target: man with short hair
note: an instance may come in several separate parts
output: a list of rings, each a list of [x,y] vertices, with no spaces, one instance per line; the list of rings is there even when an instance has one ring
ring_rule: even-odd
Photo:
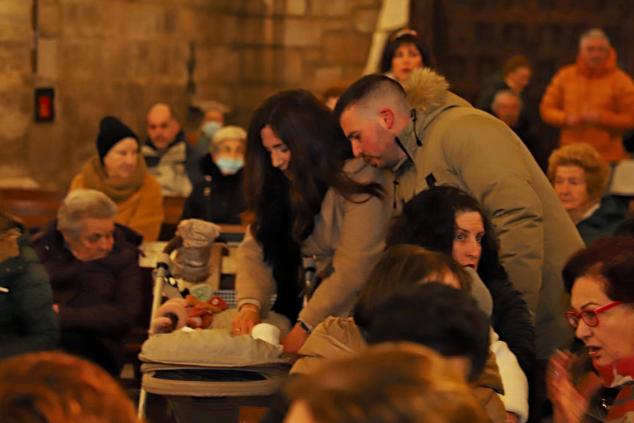
[[[606,34],[600,29],[591,29],[580,36],[578,57],[575,64],[565,66],[556,73],[546,90],[540,105],[540,112],[543,120],[547,123],[561,128],[560,145],[585,142],[593,146],[607,162],[617,162],[623,158],[624,154],[621,137],[624,132],[634,128],[634,85],[631,78],[617,66],[617,56]]]
[[[491,103],[491,109],[494,115],[507,124],[512,129],[517,126],[523,105],[521,98],[511,90],[501,90],[496,92]]]
[[[531,125],[528,120],[523,115],[524,105],[521,97],[512,90],[504,89],[495,93],[490,107],[493,114],[509,126],[518,136],[522,140],[542,169],[544,169],[546,164],[536,139],[532,131]]]
[[[161,186],[163,195],[187,197],[191,191],[193,185],[203,179],[200,163],[201,156],[187,142],[185,134],[175,117],[170,106],[163,103],[158,103],[151,107],[147,114],[146,127],[148,139],[141,149],[149,172],[157,179]]]
[[[449,91],[445,78],[428,69],[414,71],[407,85],[407,95],[402,86],[383,75],[367,75],[351,85],[338,102],[335,111],[345,134],[352,143],[353,151],[373,166],[390,169],[394,174],[394,212],[399,213],[402,205],[417,193],[434,185],[448,184],[469,192],[479,200],[495,225],[501,243],[500,258],[516,288],[523,294],[530,309],[536,316],[537,356],[545,361],[556,348],[567,345],[572,335],[563,317],[566,305],[561,278],[561,270],[567,258],[584,244],[545,176],[522,143],[507,125],[490,115],[472,107],[464,100]]]

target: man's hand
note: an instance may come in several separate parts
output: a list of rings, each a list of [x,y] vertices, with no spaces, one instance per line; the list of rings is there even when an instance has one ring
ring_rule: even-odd
[[[566,125],[572,127],[577,126],[582,123],[582,120],[581,116],[575,113],[570,113],[566,115],[565,122]]]
[[[285,353],[290,354],[298,354],[299,349],[303,346],[309,335],[298,323],[293,328],[290,333],[286,336],[282,342],[283,348]]]
[[[593,110],[587,108],[582,111],[581,115],[581,119],[586,122],[591,124],[595,124],[599,122],[599,113],[597,110]]]
[[[260,323],[260,310],[256,305],[252,304],[245,304],[239,308],[238,315],[234,319],[232,323],[232,335],[241,335],[250,334],[253,327],[259,323]]]

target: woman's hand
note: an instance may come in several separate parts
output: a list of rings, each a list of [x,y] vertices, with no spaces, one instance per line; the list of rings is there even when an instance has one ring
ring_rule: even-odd
[[[587,387],[583,393],[578,390],[573,383],[570,373],[570,369],[575,358],[571,353],[557,350],[550,360],[547,375],[547,383],[548,395],[553,405],[554,411],[554,423],[581,423],[588,409],[589,401],[592,396],[601,385],[598,379]]]
[[[241,335],[250,334],[253,327],[259,323],[260,323],[260,310],[256,305],[252,304],[245,304],[240,307],[237,315],[234,319],[232,323],[232,335]]]
[[[303,345],[307,339],[309,335],[309,333],[301,327],[298,322],[293,328],[290,333],[286,336],[282,342],[283,348],[285,353],[294,355],[298,354],[299,350]]]

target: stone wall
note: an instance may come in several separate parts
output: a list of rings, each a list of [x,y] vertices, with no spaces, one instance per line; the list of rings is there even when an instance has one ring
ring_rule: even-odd
[[[10,177],[31,176],[44,188],[63,189],[92,153],[99,119],[106,114],[118,115],[142,136],[145,110],[156,101],[170,102],[184,121],[188,105],[194,100],[218,99],[234,107],[229,120],[245,126],[253,109],[266,97],[279,89],[303,87],[318,92],[334,83],[354,80],[362,71],[382,0],[118,0],[2,0],[0,7],[0,183]],[[33,117],[33,92],[36,87],[54,87],[56,95],[56,120],[52,123],[35,123]]]

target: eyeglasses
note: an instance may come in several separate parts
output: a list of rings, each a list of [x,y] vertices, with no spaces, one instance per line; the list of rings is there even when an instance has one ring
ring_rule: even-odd
[[[569,323],[573,328],[577,328],[580,320],[583,320],[586,325],[590,327],[596,327],[599,323],[599,319],[598,315],[623,303],[620,301],[615,301],[597,308],[584,310],[577,312],[573,310],[566,312],[566,317]]]

